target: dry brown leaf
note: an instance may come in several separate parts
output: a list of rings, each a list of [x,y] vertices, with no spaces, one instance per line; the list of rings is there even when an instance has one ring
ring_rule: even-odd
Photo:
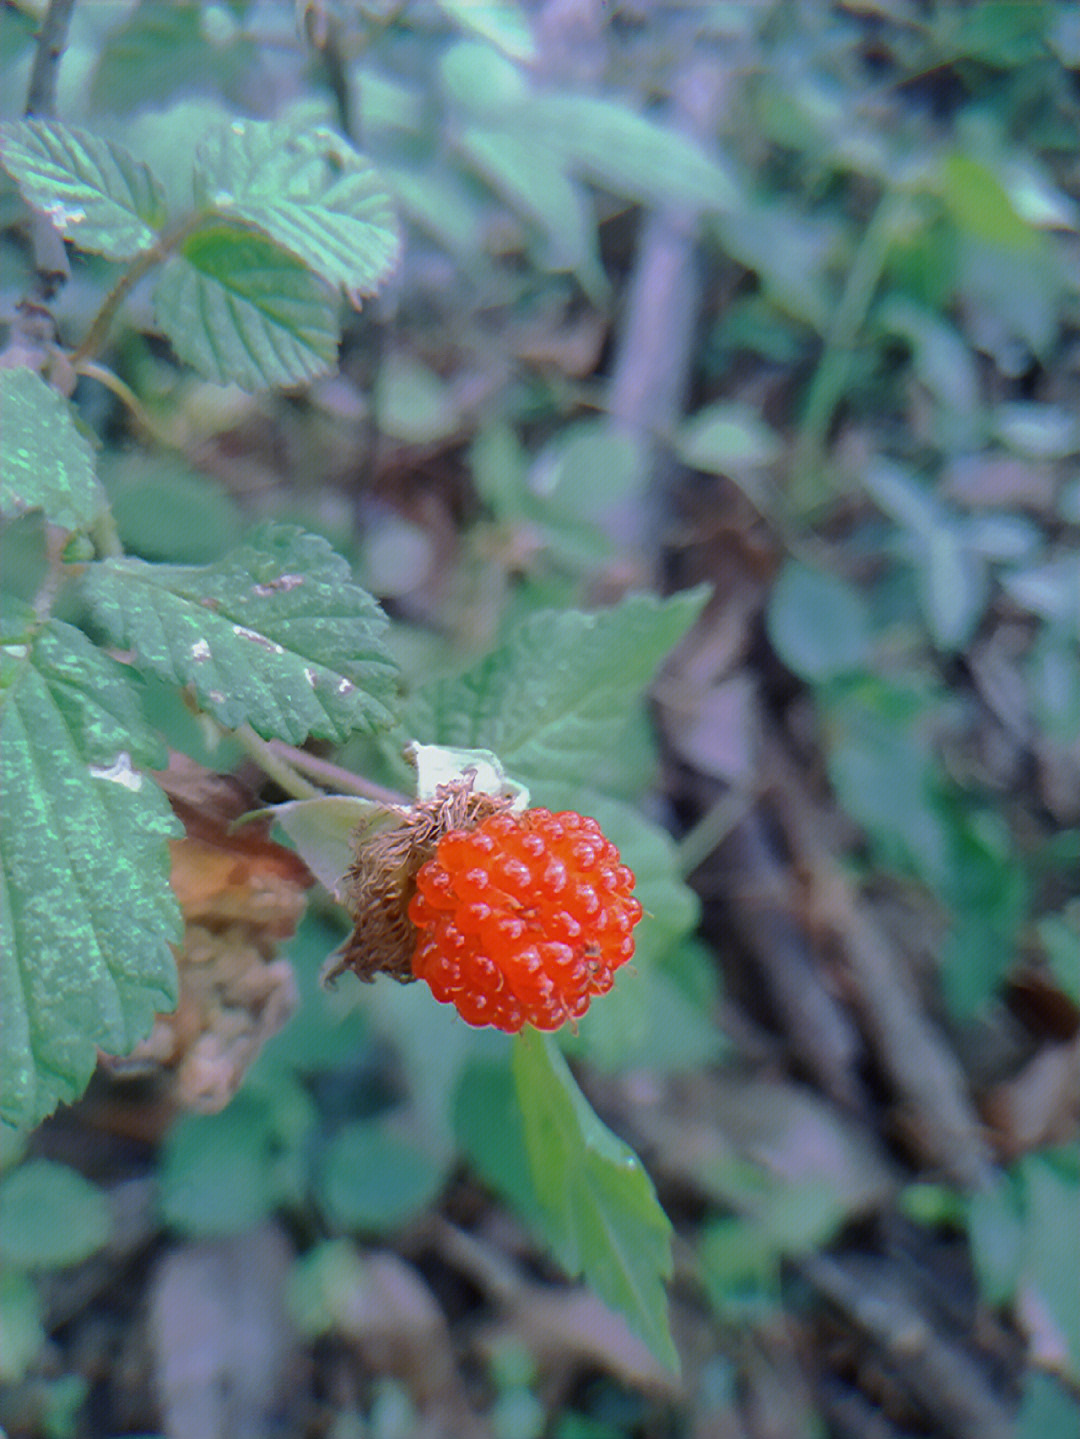
[[[114,1074],[127,1075],[162,1066],[175,1070],[174,1097],[182,1107],[213,1113],[227,1104],[265,1042],[285,1024],[297,1005],[295,981],[289,961],[275,957],[280,943],[292,935],[306,907],[305,891],[314,881],[299,856],[270,839],[266,821],[255,821],[234,829],[233,822],[252,807],[253,800],[235,780],[211,773],[182,756],[174,756],[169,768],[159,778],[185,828],[185,836],[170,842],[172,865],[171,881],[185,920],[184,941],[176,950],[181,994],[175,1011],[157,1017],[150,1035],[126,1058],[106,1062]]]

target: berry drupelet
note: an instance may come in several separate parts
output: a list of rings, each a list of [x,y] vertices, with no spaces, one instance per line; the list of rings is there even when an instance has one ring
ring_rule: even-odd
[[[413,976],[427,982],[437,1000],[453,1004],[468,1023],[516,1033],[526,1023],[547,1031],[585,1014],[593,995],[606,993],[612,987],[614,971],[634,954],[633,926],[642,918],[642,906],[632,894],[634,876],[595,821],[573,812],[556,813],[538,807],[519,813],[500,811],[470,829],[453,829],[440,838],[434,856],[420,867],[407,915],[418,932],[412,963]]]

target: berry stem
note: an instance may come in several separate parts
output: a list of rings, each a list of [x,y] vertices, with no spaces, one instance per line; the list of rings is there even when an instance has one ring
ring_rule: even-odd
[[[342,767],[278,739],[265,742],[271,754],[286,762],[296,770],[302,771],[337,791],[353,794],[381,803],[394,806],[406,806],[410,801],[405,795],[379,785]]]

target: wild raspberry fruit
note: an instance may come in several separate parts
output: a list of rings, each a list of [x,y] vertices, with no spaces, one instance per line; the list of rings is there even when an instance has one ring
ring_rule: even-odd
[[[584,1014],[593,996],[610,990],[614,971],[634,954],[633,928],[642,916],[642,905],[631,894],[635,878],[594,820],[572,812],[556,813],[537,808],[517,814],[504,810],[485,819],[473,829],[455,829],[440,838],[434,856],[419,869],[408,915],[418,933],[412,964],[414,977],[425,980],[438,1000],[453,1004],[467,1022],[516,1033],[526,1022],[546,1031]]]

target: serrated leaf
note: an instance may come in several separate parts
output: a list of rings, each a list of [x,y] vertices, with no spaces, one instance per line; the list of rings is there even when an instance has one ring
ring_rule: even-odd
[[[178,355],[207,378],[221,384],[235,383],[248,390],[301,383],[329,370],[336,361],[338,333],[333,307],[321,281],[300,261],[261,234],[248,229],[223,224],[208,226],[191,235],[166,265],[154,297],[158,319]]]
[[[599,1297],[623,1315],[659,1360],[676,1371],[680,1363],[669,1330],[664,1279],[672,1275],[671,1226],[656,1197],[651,1181],[634,1152],[601,1123],[578,1088],[563,1057],[549,1040],[532,1031],[514,1040],[513,1067],[533,1184],[543,1212],[547,1236],[560,1262],[572,1276],[582,1273]]]
[[[165,217],[164,191],[149,169],[121,146],[91,134],[50,121],[26,120],[0,125],[0,159],[17,184],[24,199],[47,216],[61,234],[80,249],[125,261],[152,247]]]
[[[79,1263],[101,1248],[108,1238],[110,1227],[109,1209],[103,1192],[68,1165],[37,1157],[21,1165],[0,1180],[0,1263],[27,1268],[57,1268]]]
[[[109,559],[88,569],[87,582],[94,613],[116,644],[133,648],[142,664],[172,682],[193,685],[201,705],[227,727],[248,723],[261,734],[299,742],[310,734],[342,740],[353,730],[389,725],[397,669],[381,641],[387,621],[372,596],[353,583],[347,563],[321,538],[289,526],[270,524],[254,532],[249,542],[206,566],[155,565],[131,558]]]
[[[54,389],[28,367],[0,370],[0,515],[9,516],[40,507],[48,521],[70,530],[85,529],[108,508],[106,496],[95,476],[93,454],[89,441],[75,427],[70,407]]]
[[[179,828],[161,791],[137,766],[162,764],[165,754],[144,727],[128,674],[70,626],[53,620],[41,631],[12,668],[0,697],[0,790],[4,794],[5,820],[0,839],[0,1119],[29,1127],[82,1092],[96,1064],[96,1048],[124,1054],[149,1030],[154,1013],[175,1003],[176,972],[168,941],[179,937],[179,914],[169,883],[168,837]]]
[[[527,784],[563,781],[587,784],[594,777],[598,760],[626,728],[638,697],[660,663],[696,619],[707,599],[707,588],[702,587],[662,600],[646,595],[630,596],[613,608],[590,615],[577,611],[536,613],[516,630],[505,644],[465,674],[424,687],[409,705],[405,722],[412,736],[424,741],[465,748],[489,748],[497,754],[508,772]]]
[[[201,200],[222,214],[253,225],[329,283],[345,290],[351,297],[374,294],[398,261],[401,246],[389,193],[370,162],[326,125],[299,132],[287,123],[237,120],[204,138],[197,151],[196,190]]]

